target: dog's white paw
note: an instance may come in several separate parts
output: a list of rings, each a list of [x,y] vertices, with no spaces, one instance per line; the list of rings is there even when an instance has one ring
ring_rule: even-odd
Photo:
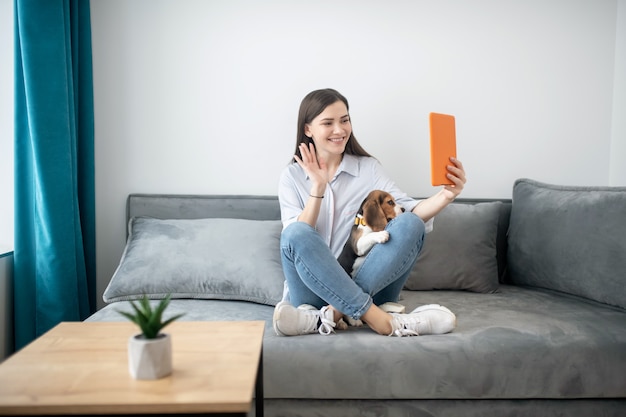
[[[360,320],[356,320],[348,316],[344,316],[344,318],[343,319],[348,322],[349,325],[355,327],[361,327],[363,326],[363,322]]]
[[[389,232],[386,230],[372,233],[374,240],[378,243],[384,243],[388,241],[389,239]]]
[[[348,328],[348,324],[345,322],[343,318],[338,321],[337,321],[336,325],[336,329],[339,330],[345,330]]]

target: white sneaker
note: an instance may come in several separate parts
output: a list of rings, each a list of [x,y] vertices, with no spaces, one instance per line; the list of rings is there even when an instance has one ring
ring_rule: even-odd
[[[284,300],[276,305],[273,316],[273,326],[277,335],[282,336],[291,336],[315,333],[318,332],[323,335],[327,335],[333,332],[336,324],[333,320],[333,311],[326,306],[319,310],[312,306],[308,305],[303,305],[296,308]]]
[[[435,334],[443,334],[451,332],[456,326],[456,316],[448,308],[435,304],[420,306],[408,314],[389,313],[392,315],[392,332],[389,336],[413,336]]]

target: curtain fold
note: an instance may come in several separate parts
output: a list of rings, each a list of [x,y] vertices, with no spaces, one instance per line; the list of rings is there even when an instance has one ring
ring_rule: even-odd
[[[92,76],[90,10],[88,0],[15,0],[15,197],[14,308],[15,348],[19,349],[60,322],[82,320],[95,310],[95,208],[93,90]]]

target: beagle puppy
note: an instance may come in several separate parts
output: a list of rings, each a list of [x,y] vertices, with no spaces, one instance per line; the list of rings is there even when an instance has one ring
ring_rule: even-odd
[[[362,203],[357,214],[348,239],[338,259],[340,264],[348,274],[354,278],[364,261],[366,256],[375,244],[388,242],[389,234],[385,229],[387,223],[405,210],[397,205],[394,199],[389,193],[379,190],[374,190],[368,194]],[[344,316],[337,324],[337,328],[346,329],[348,325],[358,327],[363,326],[362,320],[355,320],[348,316]],[[396,303],[387,303],[380,308],[388,312],[404,312],[404,306]]]
[[[370,192],[361,204],[349,237],[338,260],[341,265],[347,273],[354,277],[363,263],[366,256],[375,244],[380,243],[386,243],[389,239],[389,234],[385,229],[388,222],[404,211],[404,209],[397,205],[394,199],[389,193],[379,190],[375,190]]]

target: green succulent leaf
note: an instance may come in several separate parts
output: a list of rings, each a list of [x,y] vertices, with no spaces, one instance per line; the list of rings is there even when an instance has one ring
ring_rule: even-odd
[[[165,298],[160,301],[153,310],[149,298],[145,295],[137,302],[131,301],[131,306],[135,314],[127,312],[116,310],[122,315],[139,326],[143,335],[146,339],[153,339],[157,337],[163,328],[184,315],[184,313],[176,315],[164,321],[163,320],[163,313],[169,304],[172,294],[168,294]]]

